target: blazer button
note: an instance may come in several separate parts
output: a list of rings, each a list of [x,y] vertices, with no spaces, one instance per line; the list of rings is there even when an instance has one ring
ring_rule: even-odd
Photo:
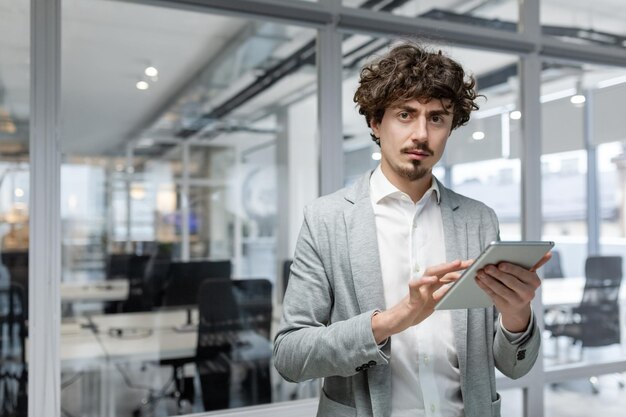
[[[371,366],[372,366],[376,365],[376,361],[372,360],[370,361],[369,361],[368,365]]]
[[[357,366],[359,367],[355,368],[356,372],[361,372],[363,368],[361,367],[363,366]]]
[[[517,352],[517,360],[521,360],[525,359],[525,350],[521,350]]]

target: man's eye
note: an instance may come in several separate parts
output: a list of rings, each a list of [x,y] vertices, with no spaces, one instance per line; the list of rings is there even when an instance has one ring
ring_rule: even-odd
[[[432,121],[436,123],[440,123],[442,120],[441,116],[433,116],[432,119]]]
[[[399,115],[400,118],[403,119],[408,119],[409,117],[409,113],[407,112],[401,112]]]

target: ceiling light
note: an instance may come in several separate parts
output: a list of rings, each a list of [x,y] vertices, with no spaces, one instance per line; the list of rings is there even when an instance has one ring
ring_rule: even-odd
[[[145,81],[141,80],[136,83],[136,88],[139,90],[146,90],[149,88],[149,84]]]
[[[521,119],[522,113],[521,115],[521,111],[517,110],[513,110],[515,111],[510,112],[509,117],[513,120],[517,120]]]
[[[144,72],[146,76],[151,77],[157,77],[158,75],[158,70],[153,66],[149,66],[145,68]]]
[[[472,134],[472,138],[477,141],[483,140],[485,137],[485,133],[481,131],[477,131]]]
[[[17,197],[21,197],[25,194],[24,193],[23,189],[19,188],[15,188],[14,193],[15,196]]]
[[[570,97],[570,102],[575,105],[579,105],[585,103],[586,99],[587,98],[583,95],[581,94],[577,94]]]
[[[379,161],[377,160],[381,160],[381,156],[382,157],[380,152],[373,152],[371,155],[372,160]]]
[[[147,137],[145,138],[141,138],[137,143],[137,147],[141,148],[145,148],[153,146],[155,142],[152,138]]]

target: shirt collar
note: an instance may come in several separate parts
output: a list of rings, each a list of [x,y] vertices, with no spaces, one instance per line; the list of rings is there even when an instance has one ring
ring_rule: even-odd
[[[376,204],[380,203],[385,197],[398,197],[405,194],[392,184],[386,177],[382,171],[380,164],[379,164],[370,177],[370,193],[372,202]],[[434,193],[438,205],[440,202],[440,192],[437,181],[433,175],[431,185],[422,198],[429,196],[432,193]]]

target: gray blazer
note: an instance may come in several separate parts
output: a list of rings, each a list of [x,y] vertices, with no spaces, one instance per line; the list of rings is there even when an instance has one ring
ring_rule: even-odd
[[[376,310],[385,310],[385,305],[374,215],[369,196],[370,171],[354,185],[318,199],[305,208],[303,225],[297,243],[288,286],[283,305],[283,318],[274,342],[274,364],[279,373],[288,381],[301,381],[324,377],[324,381],[317,416],[390,416],[391,373],[389,365],[390,346],[394,337],[380,350],[371,331],[371,315]],[[513,345],[494,323],[494,309],[453,310],[452,318],[461,379],[461,385],[466,417],[500,417],[500,398],[496,391],[494,366],[510,378],[517,378],[527,373],[535,362],[540,344],[539,330],[533,322],[531,336]],[[440,205],[443,221],[447,260],[476,258],[488,243],[498,239],[498,223],[494,212],[484,204],[457,194],[439,184],[441,195]]]

